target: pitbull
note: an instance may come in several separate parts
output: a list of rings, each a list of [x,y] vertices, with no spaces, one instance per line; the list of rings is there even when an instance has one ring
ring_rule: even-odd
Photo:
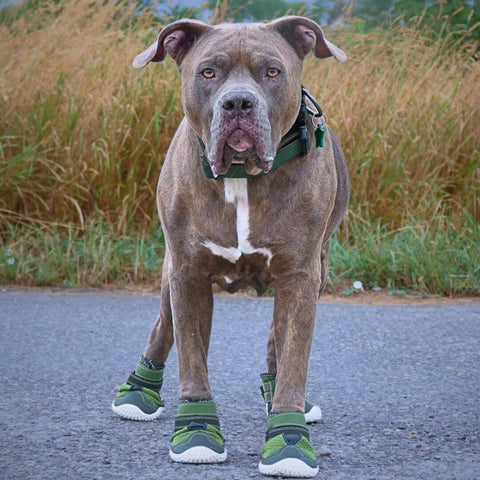
[[[162,168],[157,189],[158,210],[166,241],[166,248],[162,276],[161,311],[150,335],[146,352],[114,400],[113,410],[122,417],[138,420],[151,420],[162,414],[163,402],[160,397],[164,365],[175,339],[178,350],[180,401],[169,456],[175,461],[189,463],[225,462],[227,453],[209,383],[207,363],[213,308],[212,284],[216,283],[229,292],[251,286],[260,294],[274,286],[274,312],[267,345],[267,373],[262,375],[262,391],[268,411],[266,437],[259,465],[260,472],[267,475],[313,477],[319,471],[305,421],[305,386],[317,301],[327,282],[329,242],[347,210],[350,188],[345,159],[337,138],[327,126],[317,103],[301,86],[302,61],[311,50],[317,58],[347,59],[345,53],[326,39],[322,30],[314,21],[298,16],[286,16],[270,23],[209,25],[193,20],[179,20],[165,27],[154,44],[134,59],[133,66],[140,69],[151,62],[162,62],[168,53],[176,62],[182,81],[182,103],[185,115],[173,139]]]

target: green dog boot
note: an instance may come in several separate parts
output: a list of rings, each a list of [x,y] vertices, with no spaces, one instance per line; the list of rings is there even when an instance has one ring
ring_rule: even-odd
[[[262,374],[261,373],[262,385],[260,388],[261,393],[266,403],[266,410],[268,416],[271,411],[274,392],[275,388],[276,374],[272,373],[266,373]],[[307,400],[306,399],[304,411],[306,424],[313,423],[322,420],[322,412],[320,407]]]
[[[164,403],[159,394],[163,381],[163,368],[159,369],[151,368],[147,367],[144,362],[140,361],[137,365],[135,371],[131,374],[126,383],[121,385],[112,404],[112,409],[116,414],[125,419],[140,421],[150,421],[159,418],[162,414],[164,410]]]
[[[173,461],[183,463],[220,463],[225,461],[227,457],[227,452],[225,448],[225,441],[220,429],[220,425],[215,404],[212,400],[195,402],[182,401],[179,406],[175,421],[175,431],[171,439],[170,457]]]
[[[259,468],[260,473],[270,476],[310,478],[316,476],[319,470],[314,451],[309,439],[308,429],[306,427],[305,418],[303,414],[294,412],[292,413],[282,413],[269,416],[267,423],[266,443],[263,446]]]

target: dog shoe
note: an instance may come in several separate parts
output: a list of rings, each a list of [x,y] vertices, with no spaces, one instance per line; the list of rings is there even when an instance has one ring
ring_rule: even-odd
[[[313,477],[318,473],[319,469],[312,445],[309,440],[309,435],[306,427],[304,415],[300,413],[282,413],[268,417],[267,426],[266,442],[263,447],[259,467],[260,473],[270,476],[293,477],[299,477],[308,478]]]
[[[190,424],[174,433],[171,440],[171,446],[169,454],[173,461],[183,463],[216,463],[225,462],[227,455],[224,439],[219,429],[211,425],[204,423],[191,422]]]
[[[180,403],[175,422],[175,432],[171,439],[171,445],[169,456],[173,461],[183,463],[220,463],[225,461],[227,457],[227,452],[225,448],[225,441],[220,429],[219,420],[216,411],[216,407],[213,401],[207,401],[193,402],[185,401]]]
[[[112,409],[116,414],[125,419],[140,421],[150,421],[159,418],[162,414],[164,410],[164,403],[159,394],[163,380],[163,368],[159,369],[154,369],[147,367],[141,360],[126,382],[121,385],[112,404]]]
[[[271,411],[274,391],[275,389],[276,374],[272,373],[265,373],[261,374],[262,384],[260,387],[261,394],[265,401],[266,405],[266,412],[268,416]],[[306,423],[313,423],[322,420],[322,412],[320,407],[307,400],[306,399],[304,409],[305,419]]]
[[[158,418],[164,412],[164,404],[157,392],[142,386],[132,385],[126,383],[121,385],[112,404],[112,409],[116,414],[125,419],[140,421],[150,421]]]
[[[319,422],[322,418],[322,412],[320,407],[307,400],[305,402],[305,414],[304,412],[306,422],[307,424],[312,423]]]

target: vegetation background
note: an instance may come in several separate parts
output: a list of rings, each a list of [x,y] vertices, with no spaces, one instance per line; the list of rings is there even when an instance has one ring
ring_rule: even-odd
[[[428,4],[412,0],[287,2],[283,0],[196,2],[196,9],[186,3],[108,1],[30,0],[13,4],[0,3],[0,283],[67,286],[148,284],[159,286],[163,239],[155,208],[155,187],[166,149],[181,118],[180,82],[172,59],[139,71],[130,68],[133,57],[152,42],[164,24],[182,17],[196,17],[211,22],[271,19],[286,13],[300,13],[326,24],[326,35],[349,54],[346,64],[307,58],[303,82],[319,100],[344,147],[353,184],[350,211],[331,247],[331,280],[334,285],[343,279],[361,280],[366,288],[380,287],[398,293],[408,291],[426,295],[480,295],[480,122],[479,1],[441,1]]]

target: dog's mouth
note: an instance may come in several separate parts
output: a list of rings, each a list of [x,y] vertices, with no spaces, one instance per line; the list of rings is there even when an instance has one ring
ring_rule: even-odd
[[[265,142],[252,133],[241,128],[236,128],[219,139],[216,146],[216,150],[210,158],[210,163],[212,171],[215,176],[226,174],[230,168],[232,164],[243,164],[246,172],[251,175],[257,175],[261,173],[268,173],[271,169],[273,165],[273,156],[267,152]]]
[[[229,169],[232,164],[243,164],[247,173],[251,175],[257,175],[264,171],[256,150],[255,143],[248,134],[237,128],[227,139],[224,146],[223,157],[223,161],[227,170]]]
[[[248,151],[254,149],[255,143],[249,135],[241,129],[238,128],[227,138],[226,143],[230,148],[239,153],[243,153]]]

